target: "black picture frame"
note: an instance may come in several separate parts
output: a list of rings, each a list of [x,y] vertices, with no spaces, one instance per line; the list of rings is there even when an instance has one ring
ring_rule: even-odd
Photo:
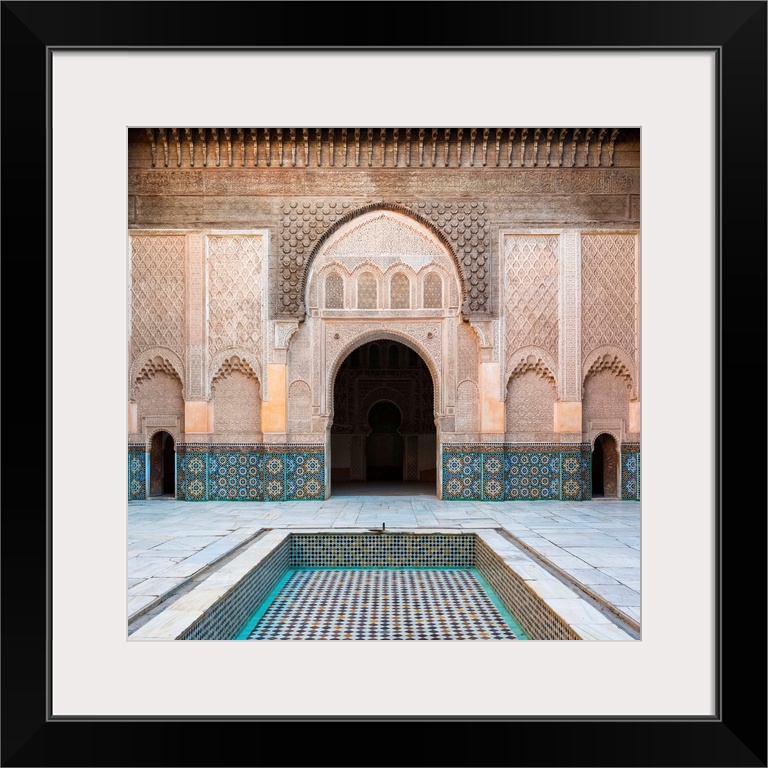
[[[718,139],[717,368],[717,657],[716,717],[708,718],[408,718],[262,718],[258,729],[244,727],[250,718],[197,717],[185,718],[50,718],[51,540],[51,420],[52,357],[51,292],[50,92],[51,52],[56,49],[189,48],[205,50],[219,47],[349,49],[344,28],[329,24],[333,3],[215,3],[217,25],[205,24],[203,4],[123,2],[2,2],[3,210],[12,292],[21,280],[14,268],[15,228],[24,227],[25,285],[46,301],[44,310],[31,301],[42,328],[33,336],[6,332],[5,360],[27,360],[30,338],[46,337],[45,389],[27,407],[42,418],[41,402],[46,404],[45,442],[16,434],[6,473],[6,494],[15,492],[17,504],[6,503],[2,523],[2,766],[211,765],[330,765],[766,766],[766,545],[765,484],[754,477],[764,465],[754,389],[765,381],[750,374],[763,356],[754,341],[764,341],[765,326],[724,314],[725,303],[765,310],[766,264],[766,2],[691,2],[499,2],[406,4],[358,3],[336,9],[358,19],[355,47],[407,49],[705,49],[717,51],[719,68]],[[356,751],[353,727],[365,726],[366,753]],[[381,46],[389,28],[398,32],[398,45]],[[589,87],[564,73],[562,87]],[[42,453],[45,458],[46,499],[42,501]],[[411,722],[415,739],[405,739],[405,722]],[[408,24],[396,24],[399,12],[407,15]],[[727,370],[732,386],[723,386]],[[40,381],[40,370],[28,374]]]

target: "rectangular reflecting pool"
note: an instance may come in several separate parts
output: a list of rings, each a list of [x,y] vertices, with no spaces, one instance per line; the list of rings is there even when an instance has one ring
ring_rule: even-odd
[[[240,553],[198,583],[192,590],[171,601],[129,637],[133,640],[632,640],[608,617],[497,530],[398,530],[389,532],[267,529]]]
[[[383,568],[325,569],[290,569],[246,624],[236,639],[263,640],[502,640],[529,639],[476,569]]]

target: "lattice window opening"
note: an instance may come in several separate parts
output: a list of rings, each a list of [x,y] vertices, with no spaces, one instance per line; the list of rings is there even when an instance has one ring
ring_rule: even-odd
[[[363,309],[377,309],[377,284],[375,276],[371,273],[367,272],[360,275],[357,285],[357,307]]]
[[[423,304],[424,308],[441,308],[443,303],[443,284],[441,276],[434,272],[430,272],[424,277],[423,294]]]
[[[325,308],[332,309],[342,309],[344,306],[344,282],[342,277],[337,273],[330,273],[325,280]]]
[[[410,308],[410,282],[407,276],[401,272],[397,272],[392,279],[390,289],[390,301],[392,309],[406,309]]]

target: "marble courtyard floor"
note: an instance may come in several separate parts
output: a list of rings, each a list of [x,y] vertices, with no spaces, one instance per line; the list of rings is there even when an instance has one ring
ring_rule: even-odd
[[[495,529],[620,624],[629,633],[639,638],[640,620],[640,502],[601,499],[579,502],[555,501],[441,501],[434,496],[434,483],[336,483],[331,498],[321,501],[271,502],[181,502],[162,497],[128,502],[127,614],[130,633],[166,607],[178,595],[186,591],[268,529],[357,529],[380,528],[385,523],[387,531],[423,529]]]

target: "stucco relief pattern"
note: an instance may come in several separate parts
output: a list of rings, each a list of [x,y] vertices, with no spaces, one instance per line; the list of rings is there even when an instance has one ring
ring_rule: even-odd
[[[184,414],[184,400],[182,394],[182,384],[175,372],[171,373],[161,370],[154,372],[151,378],[142,378],[137,383],[137,399],[138,426],[141,431],[142,418],[154,416],[171,416],[178,417],[183,432]]]
[[[619,377],[611,369],[604,369],[586,377],[584,388],[583,413],[583,431],[587,433],[590,420],[594,421],[616,419],[621,419],[627,422],[629,414],[630,386],[626,378]]]
[[[255,378],[239,370],[234,370],[217,378],[213,387],[214,415],[216,433],[245,434],[250,435],[261,431],[260,421],[261,417],[261,401],[259,383]]]
[[[134,235],[130,238],[131,252],[131,338],[134,357],[150,347],[168,347],[183,358],[184,349],[185,295],[185,236]]]
[[[559,273],[558,262],[559,238],[554,235],[507,235],[504,239],[505,340],[507,355],[524,345],[536,345],[543,348],[556,358],[558,350],[558,283]]]
[[[210,236],[208,261],[210,294],[209,339],[209,354],[212,359],[221,350],[228,347],[240,347],[254,353],[259,358],[264,330],[262,326],[262,284],[263,238],[259,235],[229,235],[225,236]]]
[[[311,388],[307,382],[299,380],[294,380],[289,387],[288,396],[288,432],[298,434],[305,434],[311,431],[312,404],[311,401]]]
[[[476,201],[451,201],[421,200],[417,202],[369,203],[360,207],[352,207],[349,202],[325,201],[302,202],[294,201],[282,207],[277,253],[278,284],[276,296],[276,314],[297,317],[305,313],[304,292],[309,261],[322,243],[341,225],[362,214],[377,210],[389,210],[416,217],[420,223],[430,225],[454,257],[462,280],[465,297],[463,311],[470,313],[490,312],[490,250],[489,226],[483,204]]]
[[[546,439],[551,439],[554,428],[554,405],[556,393],[552,381],[534,370],[529,370],[518,375],[512,376],[509,381],[505,411],[506,431],[526,440],[535,439],[531,433],[544,433]]]
[[[636,291],[635,258],[635,238],[634,234],[603,233],[582,235],[582,353],[584,357],[597,346],[612,345],[626,351],[632,360],[635,352],[635,311]]]
[[[581,234],[576,231],[566,231],[560,235],[560,300],[559,317],[560,329],[558,386],[560,398],[566,401],[581,400],[581,295],[582,291],[581,278]]]

